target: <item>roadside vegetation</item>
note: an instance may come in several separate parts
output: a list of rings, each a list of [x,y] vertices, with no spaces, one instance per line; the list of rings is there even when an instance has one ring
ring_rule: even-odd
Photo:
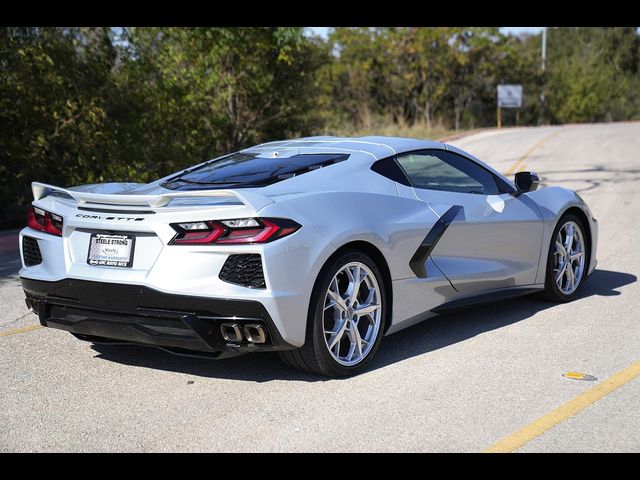
[[[525,95],[519,124],[633,120],[640,118],[640,40],[636,28],[553,28],[549,30],[547,70],[543,76],[540,66],[540,35],[520,36],[504,35],[496,28],[335,28],[326,39],[304,35],[304,28],[33,28],[0,28],[0,229],[22,226],[25,208],[31,200],[30,182],[34,180],[64,185],[112,181],[149,181],[188,165],[262,141],[314,134],[361,135],[377,134],[437,138],[462,130],[496,125],[496,84],[523,83]],[[506,111],[502,124],[514,124],[514,111]],[[546,99],[544,114],[540,102],[543,85]]]

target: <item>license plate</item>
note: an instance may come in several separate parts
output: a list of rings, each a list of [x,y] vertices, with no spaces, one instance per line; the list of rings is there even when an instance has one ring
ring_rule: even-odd
[[[90,242],[87,263],[96,266],[105,266],[131,268],[133,264],[133,258],[135,243],[135,236],[131,235],[114,235],[95,233],[90,236]]]

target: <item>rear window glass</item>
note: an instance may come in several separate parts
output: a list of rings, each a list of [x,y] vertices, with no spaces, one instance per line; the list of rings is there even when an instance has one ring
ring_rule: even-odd
[[[350,156],[346,154],[300,154],[284,158],[272,157],[266,158],[260,157],[255,153],[240,152],[208,162],[201,166],[173,177],[161,185],[164,187],[175,190],[189,190],[242,187],[255,187],[267,185],[319,168],[346,160]]]

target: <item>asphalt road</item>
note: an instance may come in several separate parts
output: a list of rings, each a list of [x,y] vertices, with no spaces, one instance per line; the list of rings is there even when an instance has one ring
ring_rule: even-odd
[[[599,265],[575,302],[557,306],[528,297],[435,318],[386,338],[368,372],[351,379],[327,380],[295,373],[269,353],[215,362],[174,356],[148,348],[91,346],[60,330],[40,329],[6,335],[36,323],[36,317],[26,312],[18,279],[14,234],[0,237],[0,451],[481,451],[584,393],[640,359],[640,244],[640,123],[506,129],[483,132],[453,142],[504,172],[530,168],[540,174],[544,185],[563,185],[576,189],[589,204],[600,223]],[[640,451],[640,380],[637,376],[569,418],[556,418],[557,425],[523,444],[517,451]],[[571,370],[596,376],[596,382],[570,380],[561,375]]]

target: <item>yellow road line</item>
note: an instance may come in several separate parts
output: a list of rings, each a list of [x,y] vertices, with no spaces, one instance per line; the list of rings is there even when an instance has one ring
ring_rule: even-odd
[[[506,171],[504,173],[505,176],[508,176],[514,173],[516,169],[516,167],[520,164],[521,160],[522,159],[518,159],[514,164],[512,164],[510,168]]]
[[[13,330],[6,331],[4,332],[0,332],[0,337],[8,336],[23,333],[30,331],[35,330],[42,328],[42,325],[38,324],[33,324],[35,325],[30,325],[25,327]]]
[[[515,451],[530,441],[544,433],[563,421],[576,414],[607,395],[636,378],[640,375],[640,360],[621,371],[613,375],[598,385],[570,400],[561,406],[524,427],[500,440],[484,451],[486,453],[506,453]]]
[[[512,165],[503,175],[510,175],[517,171],[521,171],[517,168],[525,166],[520,164],[522,163],[534,152],[542,146],[545,142],[561,133],[562,129],[560,129],[551,133],[544,137],[534,145]]]

